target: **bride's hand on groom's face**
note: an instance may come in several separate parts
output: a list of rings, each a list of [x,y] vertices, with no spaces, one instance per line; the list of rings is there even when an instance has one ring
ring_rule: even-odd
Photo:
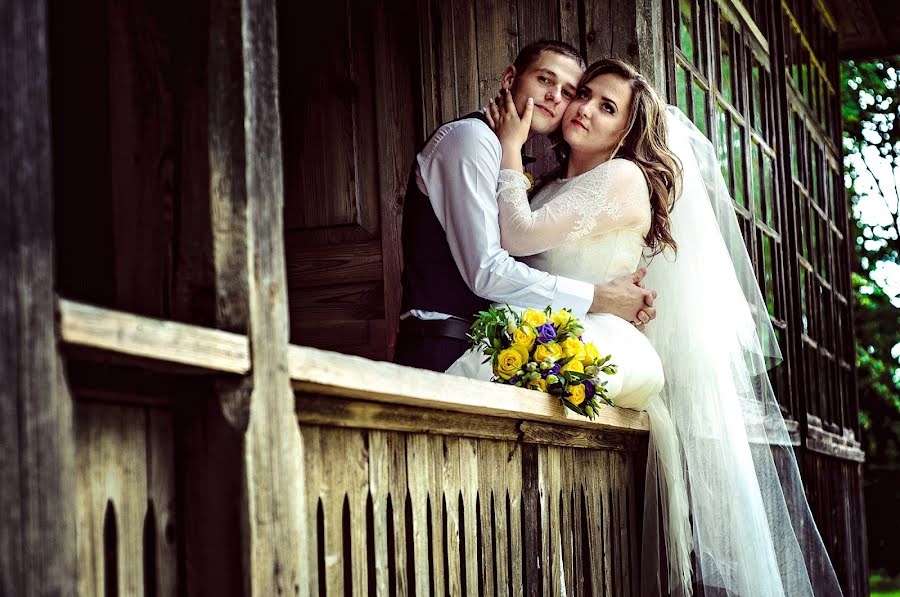
[[[534,108],[533,101],[530,97],[521,116],[518,112],[511,94],[508,90],[502,89],[495,99],[490,102],[483,110],[488,120],[488,124],[494,130],[503,146],[513,149],[520,148],[528,139]]]
[[[594,291],[594,300],[589,311],[600,313],[610,313],[630,322],[640,330],[644,330],[646,324],[656,317],[656,311],[653,305],[657,293],[653,290],[644,288],[642,280],[646,274],[646,269],[642,268],[631,275],[618,277],[605,285],[596,285]]]

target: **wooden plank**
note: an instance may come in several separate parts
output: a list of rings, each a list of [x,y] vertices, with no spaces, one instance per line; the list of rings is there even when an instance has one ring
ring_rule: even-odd
[[[288,289],[306,288],[334,284],[336,280],[352,280],[356,282],[382,282],[382,241],[374,241],[343,244],[339,247],[328,245],[304,246],[299,238],[302,231],[288,231],[286,239],[287,269]]]
[[[415,53],[409,46],[415,39],[409,34],[415,12],[409,4],[379,0],[374,11],[375,31],[374,47],[375,61],[379,69],[375,82],[375,116],[379,124],[377,137],[378,175],[380,206],[385,325],[384,334],[384,359],[393,359],[401,306],[400,279],[402,268],[401,241],[402,208],[410,165],[415,147],[414,101],[411,58]]]
[[[249,399],[245,457],[246,547],[245,574],[253,594],[267,595],[296,590],[307,576],[306,542],[300,539],[304,536],[303,447],[295,417],[294,397],[287,374],[288,319],[284,245],[281,134],[278,95],[278,53],[276,31],[276,5],[262,0],[241,0],[241,36],[228,38],[229,48],[240,48],[242,54],[244,114],[231,114],[233,123],[243,122],[246,187],[246,245],[231,248],[247,252],[248,333],[253,356],[252,379],[253,389]],[[230,273],[222,271],[216,281]]]
[[[13,0],[0,6],[0,76],[4,82],[0,95],[0,127],[4,137],[0,156],[0,301],[0,473],[4,486],[0,493],[0,553],[0,595],[70,595],[76,593],[76,487],[71,403],[58,359],[54,321],[54,234],[48,58],[48,30],[47,3]]]
[[[517,597],[521,597],[524,593],[524,575],[523,571],[524,553],[522,542],[523,476],[522,447],[519,443],[504,443],[507,453],[505,470],[506,476],[506,489],[508,497],[508,507],[509,561],[510,594]]]
[[[441,408],[454,411],[553,422],[562,425],[599,429],[606,428],[627,429],[640,432],[649,430],[649,420],[646,413],[613,407],[604,407],[593,422],[566,409],[553,397],[518,388],[456,377],[402,366],[391,363],[376,363],[360,358],[306,347],[290,346],[288,364],[295,389],[302,392],[358,398],[421,407]],[[346,375],[346,371],[355,371],[353,376]]]
[[[147,5],[127,3],[110,3],[107,7],[109,78],[108,87],[109,103],[112,216],[116,288],[115,303],[121,309],[158,317],[168,316],[166,301],[174,268],[170,258],[173,229],[173,191],[176,186],[176,169],[170,153],[176,144],[174,73],[172,69],[176,62],[171,59],[171,37],[165,29],[166,7],[162,5],[151,11]]]
[[[168,14],[163,24],[174,38],[171,53],[179,58],[173,61],[175,83],[175,120],[176,140],[175,161],[177,188],[175,193],[174,219],[171,260],[173,264],[171,288],[171,319],[207,326],[214,326],[216,305],[213,240],[211,210],[209,128],[210,81],[207,72],[209,61],[218,59],[209,55],[209,3],[194,3],[183,5],[166,2]]]
[[[320,482],[320,497],[324,521],[323,528],[325,536],[321,540],[324,547],[323,559],[324,563],[324,585],[327,592],[337,594],[352,592],[352,586],[345,586],[346,577],[345,572],[345,562],[343,518],[344,502],[347,496],[339,459],[323,458],[324,455],[344,455],[344,439],[334,430],[323,429],[320,433],[320,450],[317,455],[322,460]]]
[[[413,561],[407,564],[414,567],[415,575],[415,595],[422,595],[428,594],[431,588],[429,573],[427,503],[429,492],[431,471],[429,459],[428,439],[425,435],[411,434],[407,436],[406,462],[412,511],[412,536],[406,539],[412,542],[413,550]]]
[[[155,551],[153,559],[156,564],[154,585],[159,595],[172,595],[177,593],[177,580],[178,554],[176,536],[173,530],[181,527],[175,515],[177,510],[175,480],[176,461],[174,455],[174,440],[173,417],[169,410],[147,409],[146,447],[147,459],[147,496],[154,509],[155,534],[156,542],[151,548]]]
[[[403,597],[413,593],[413,589],[409,586],[407,570],[413,563],[407,561],[407,544],[412,538],[407,536],[406,521],[406,498],[409,492],[408,483],[407,452],[406,435],[397,433],[390,433],[387,437],[387,449],[389,468],[389,491],[393,518],[392,523],[394,531],[394,558],[396,565],[394,576],[396,587],[396,596]]]
[[[553,550],[552,545],[554,540],[555,526],[551,527],[550,498],[551,489],[550,484],[551,471],[549,469],[548,454],[551,449],[547,446],[537,445],[538,482],[541,536],[540,540],[541,574],[539,580],[541,584],[541,595],[551,595],[551,587],[553,567],[551,557]]]
[[[64,343],[150,359],[199,367],[216,371],[241,374],[248,372],[250,368],[248,341],[245,336],[218,330],[146,317],[87,305],[60,298],[58,305],[60,318],[60,336]]]
[[[479,105],[483,105],[495,95],[500,87],[500,82],[505,68],[512,63],[518,51],[516,7],[514,0],[490,0],[475,2],[475,18],[478,28],[477,53],[479,80]]]
[[[147,487],[146,414],[143,409],[108,405],[79,404],[77,408],[78,441],[79,495],[78,517],[79,557],[89,564],[78,570],[79,594],[102,594],[107,576],[114,575],[121,594],[137,594],[143,591],[142,546],[143,525],[148,501]],[[105,566],[104,524],[108,507],[111,507],[116,538],[114,558],[116,570],[108,570]]]
[[[446,531],[447,541],[444,546],[447,562],[447,592],[451,595],[462,595],[462,575],[465,562],[461,560],[461,535],[464,531],[460,527],[459,507],[461,491],[460,464],[460,451],[459,438],[451,436],[439,437],[442,450],[442,476],[443,494],[446,511]]]
[[[321,440],[321,429],[316,426],[300,426],[304,444],[304,467],[306,519],[308,521],[305,538],[308,548],[306,553],[308,574],[305,586],[305,594],[312,595],[320,594],[320,586],[325,583],[325,578],[320,578],[320,560],[324,563],[326,558],[324,553],[319,553],[320,541],[324,543],[324,538],[319,537],[318,520],[318,510],[320,506],[320,501],[326,498],[325,475],[322,469],[325,462],[324,446]]]
[[[562,448],[554,447],[548,447],[546,459],[547,499],[547,525],[543,528],[549,536],[547,540],[549,544],[548,554],[549,588],[544,594],[559,597],[566,594],[570,589],[564,570],[564,537],[565,529],[563,524],[561,506],[561,498],[563,493]]]
[[[466,594],[473,597],[479,595],[479,571],[477,555],[478,551],[478,528],[480,524],[477,507],[479,488],[479,472],[480,466],[478,454],[478,441],[462,437],[459,440],[459,469],[460,489],[463,503],[464,521],[462,532],[464,538],[466,550],[463,570],[466,581]]]
[[[593,449],[610,449],[628,451],[634,451],[646,446],[646,437],[632,433],[592,429],[566,427],[551,424],[527,421],[523,421],[519,426],[521,433],[521,441],[528,443],[538,443],[559,446]]]
[[[495,548],[498,541],[495,536],[493,520],[495,516],[496,484],[495,477],[498,466],[493,442],[482,440],[477,443],[478,472],[477,487],[479,502],[477,519],[480,531],[480,547],[482,552],[481,573],[483,580],[482,594],[493,595],[497,594],[495,587],[498,583],[495,572],[497,555]]]
[[[430,514],[429,537],[431,589],[435,595],[440,595],[445,593],[444,551],[446,547],[444,540],[444,522],[443,518],[444,498],[444,461],[445,457],[444,438],[432,436],[427,438],[428,462],[429,472],[427,489],[429,497]]]
[[[577,0],[560,0],[560,35],[559,39],[569,44],[584,53],[584,46],[580,30],[580,25],[579,8],[580,2]]]
[[[522,507],[524,515],[524,527],[522,531],[523,542],[522,549],[522,574],[524,594],[530,597],[537,597],[541,592],[542,567],[544,563],[541,552],[541,546],[544,542],[540,532],[541,512],[541,504],[538,455],[540,448],[536,445],[523,444],[522,449]]]
[[[353,400],[343,400],[330,397],[304,394],[298,397],[298,419],[301,424],[313,424],[355,428],[388,430],[443,435],[515,440],[519,437],[516,422],[508,419],[473,416],[431,409],[423,409]]]
[[[635,0],[635,33],[632,40],[636,45],[637,54],[635,64],[640,71],[659,92],[662,97],[666,97],[666,61],[659,58],[666,55],[665,30],[667,24],[665,20],[665,13],[663,0]]]
[[[388,452],[388,433],[381,431],[373,430],[368,433],[368,484],[372,497],[373,525],[372,523],[373,539],[374,579],[370,579],[370,587],[374,586],[376,595],[389,595],[389,569],[387,509],[387,501],[390,494],[389,486],[390,480],[390,456]],[[301,408],[299,412],[304,413],[307,408]],[[309,454],[310,447],[307,443],[306,448]]]
[[[560,476],[560,491],[561,503],[560,512],[561,558],[562,575],[565,580],[566,591],[577,594],[575,570],[575,547],[574,540],[575,534],[574,527],[578,524],[572,504],[572,498],[575,484],[573,448],[560,447],[559,452]]]
[[[291,320],[295,322],[292,326],[295,330],[301,326],[303,321],[310,322],[358,320],[384,319],[385,313],[383,300],[384,292],[383,282],[354,283],[340,284],[305,289],[302,293],[291,293],[292,302],[289,306]]]
[[[342,543],[349,542],[349,549],[350,563],[344,562],[345,567],[349,566],[353,591],[362,591],[364,587],[368,587],[367,568],[367,538],[366,505],[368,493],[369,474],[368,467],[368,452],[362,431],[331,429],[322,431],[323,436],[328,438],[326,451],[322,455],[332,455],[326,462],[327,475],[335,489],[331,498],[333,502],[336,497],[342,508],[345,498],[349,507],[349,533],[343,531]],[[343,510],[337,522],[343,522]]]

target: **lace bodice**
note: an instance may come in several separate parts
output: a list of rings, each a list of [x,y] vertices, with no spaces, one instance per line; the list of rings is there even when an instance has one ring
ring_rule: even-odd
[[[512,255],[529,257],[521,259],[533,268],[593,283],[604,283],[615,277],[632,273],[638,268],[651,218],[648,187],[639,166],[627,160],[616,159],[605,163],[582,175],[549,183],[529,205],[527,197],[528,179],[516,170],[501,170],[498,188],[499,212],[502,245]]]

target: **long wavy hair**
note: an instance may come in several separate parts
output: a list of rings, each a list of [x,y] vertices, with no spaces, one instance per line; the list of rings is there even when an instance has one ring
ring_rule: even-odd
[[[630,83],[632,96],[629,122],[611,158],[624,158],[632,161],[640,167],[648,184],[652,214],[650,229],[645,238],[645,243],[654,256],[668,248],[677,253],[677,244],[670,234],[670,212],[674,204],[681,177],[682,168],[679,160],[670,150],[667,143],[668,129],[665,118],[665,104],[657,92],[633,66],[619,59],[607,58],[595,62],[588,67],[581,79],[579,89],[602,74],[615,74]],[[564,139],[561,128],[551,136],[560,166],[547,177],[546,182],[559,178],[566,172],[571,149]]]

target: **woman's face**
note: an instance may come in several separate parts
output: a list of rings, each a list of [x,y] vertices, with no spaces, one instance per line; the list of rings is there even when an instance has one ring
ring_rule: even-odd
[[[618,144],[626,129],[631,114],[632,91],[630,82],[616,74],[606,73],[594,78],[578,90],[576,97],[569,105],[563,117],[563,137],[570,146],[573,154],[592,155],[611,154]]]

